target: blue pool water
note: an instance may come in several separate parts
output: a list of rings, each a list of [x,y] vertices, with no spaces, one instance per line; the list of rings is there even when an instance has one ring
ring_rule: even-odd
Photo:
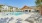
[[[14,15],[18,16],[23,14],[23,12],[9,12],[8,15]]]

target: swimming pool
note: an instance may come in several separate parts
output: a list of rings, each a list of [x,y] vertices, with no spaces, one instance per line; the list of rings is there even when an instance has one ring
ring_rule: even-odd
[[[18,16],[23,14],[23,12],[6,12],[6,15],[13,15]]]

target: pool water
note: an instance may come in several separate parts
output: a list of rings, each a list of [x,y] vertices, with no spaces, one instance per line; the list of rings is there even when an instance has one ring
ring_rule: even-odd
[[[23,14],[23,12],[9,12],[8,15],[13,15],[18,16]]]

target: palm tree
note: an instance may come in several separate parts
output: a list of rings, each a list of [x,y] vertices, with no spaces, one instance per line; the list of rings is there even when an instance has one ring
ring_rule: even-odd
[[[8,6],[10,7],[10,12],[12,12],[13,11],[13,7],[12,6]]]
[[[42,14],[42,0],[36,0],[36,2],[35,2],[38,8],[39,7],[41,8],[39,9],[40,11],[41,16]]]
[[[18,11],[18,8],[16,8],[16,11]]]
[[[41,18],[42,15],[42,0],[36,0],[36,2],[35,2],[37,6],[37,7],[41,7],[39,8],[40,14],[41,16],[40,16],[36,19],[37,21]]]

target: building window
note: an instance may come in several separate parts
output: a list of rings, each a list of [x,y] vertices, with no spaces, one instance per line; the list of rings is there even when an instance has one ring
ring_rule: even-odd
[[[31,10],[28,11],[31,12]]]
[[[39,10],[36,10],[36,12],[39,12]]]
[[[25,12],[28,12],[28,10],[25,10]]]

